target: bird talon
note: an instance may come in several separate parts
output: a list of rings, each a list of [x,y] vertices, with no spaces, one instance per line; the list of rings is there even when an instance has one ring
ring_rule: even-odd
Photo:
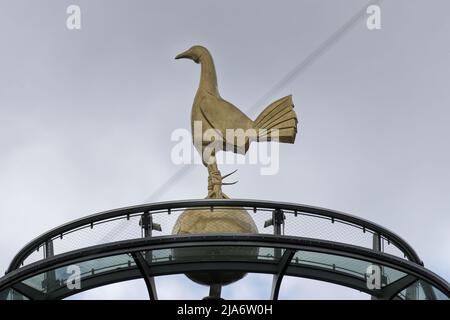
[[[239,181],[227,182],[223,182],[224,179],[228,177],[237,172],[237,169],[221,177],[221,185],[233,185],[237,183]]]
[[[222,182],[221,185],[233,185],[239,182],[240,181],[235,181],[231,182]]]
[[[237,172],[237,169],[221,177],[222,180],[228,177]]]

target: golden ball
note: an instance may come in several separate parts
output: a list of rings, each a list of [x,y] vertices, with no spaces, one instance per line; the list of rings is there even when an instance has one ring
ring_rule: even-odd
[[[188,234],[196,234],[245,233],[252,234],[259,233],[256,225],[249,213],[244,208],[224,208],[205,209],[195,208],[185,210],[178,218],[173,228],[172,233],[177,235]],[[247,260],[256,259],[258,252],[258,248],[246,247],[222,247],[213,246],[209,247],[187,248],[173,249],[173,255],[174,259],[182,261],[226,261],[243,259]],[[231,271],[220,271],[204,272],[200,271],[186,273],[186,276],[193,281],[200,284],[207,285],[217,284],[226,285],[241,279],[247,274],[243,272]]]

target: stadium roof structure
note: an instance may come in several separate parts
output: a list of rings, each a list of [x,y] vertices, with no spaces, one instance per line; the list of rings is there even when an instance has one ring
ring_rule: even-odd
[[[278,299],[283,278],[289,276],[319,280],[340,285],[364,292],[377,299],[422,299],[427,300],[450,299],[450,286],[444,279],[426,269],[414,249],[398,235],[377,224],[342,212],[304,205],[256,200],[204,199],[154,203],[129,207],[98,213],[68,223],[47,232],[33,240],[18,252],[12,261],[4,277],[0,278],[0,299],[12,300],[17,299],[62,299],[83,291],[118,282],[142,278],[146,283],[150,299],[157,299],[157,289],[154,280],[156,276],[202,272],[231,272],[262,273],[274,275],[270,299]],[[251,234],[223,233],[188,234],[174,235],[171,231],[176,219],[181,213],[201,209],[213,212],[221,208],[246,210],[250,213],[258,228],[259,233]],[[67,286],[71,276],[68,266],[78,265],[81,287]],[[375,266],[381,271],[380,286],[368,285],[369,269]]]

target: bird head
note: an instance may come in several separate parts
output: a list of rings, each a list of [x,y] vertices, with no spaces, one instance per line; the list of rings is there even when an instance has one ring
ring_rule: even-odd
[[[177,59],[183,59],[181,58],[189,59],[193,60],[195,63],[199,63],[200,61],[201,56],[206,52],[207,52],[207,49],[201,46],[196,45],[185,51],[179,54],[174,58]]]

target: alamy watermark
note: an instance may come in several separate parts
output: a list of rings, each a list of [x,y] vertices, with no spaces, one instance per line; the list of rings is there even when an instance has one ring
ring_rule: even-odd
[[[66,12],[68,15],[66,21],[66,25],[67,29],[72,30],[80,30],[81,28],[81,8],[77,5],[71,5],[67,7]]]
[[[77,265],[71,265],[67,267],[66,272],[69,275],[66,282],[66,285],[69,290],[80,290],[81,288],[81,270],[79,266]]]
[[[202,121],[194,121],[192,134],[188,129],[181,128],[174,130],[171,135],[171,141],[176,142],[171,151],[171,161],[175,164],[212,164],[212,163],[233,165],[238,164],[247,164],[260,165],[260,171],[261,175],[274,175],[278,173],[279,169],[279,129],[273,129],[269,130],[265,129],[226,129],[224,133],[216,129],[209,128],[204,131]]]
[[[369,30],[377,30],[381,29],[381,10],[380,6],[376,5],[371,5],[367,7],[366,12],[369,15],[366,21],[366,25]]]
[[[370,265],[366,270],[366,285],[369,290],[377,290],[381,289],[382,281],[382,276],[381,267],[377,265]]]

